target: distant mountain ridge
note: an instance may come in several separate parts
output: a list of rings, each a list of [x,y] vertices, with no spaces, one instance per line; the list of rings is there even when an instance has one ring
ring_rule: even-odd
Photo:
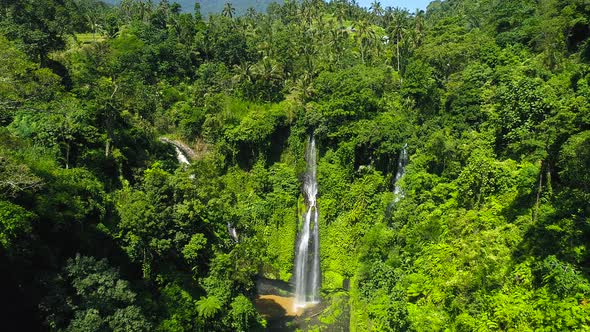
[[[170,0],[170,4],[176,2],[181,5],[183,12],[193,12],[196,1],[199,2],[201,7],[201,15],[207,16],[210,14],[220,14],[226,2],[230,2],[235,9],[235,15],[239,16],[245,13],[248,8],[252,7],[258,12],[265,12],[268,5],[274,2],[282,2],[282,0],[233,0],[229,1],[223,0]],[[107,3],[114,4],[120,3],[120,0],[102,0]],[[153,1],[154,3],[158,3],[158,1]]]

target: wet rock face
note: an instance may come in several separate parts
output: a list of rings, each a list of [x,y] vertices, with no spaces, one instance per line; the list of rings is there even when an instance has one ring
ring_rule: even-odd
[[[194,159],[196,155],[196,154],[190,147],[183,143],[179,141],[170,139],[165,137],[161,137],[159,140],[164,143],[173,145],[176,149],[180,150],[181,153],[189,160]]]

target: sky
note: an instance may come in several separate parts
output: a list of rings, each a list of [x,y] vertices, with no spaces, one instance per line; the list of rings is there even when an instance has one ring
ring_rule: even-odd
[[[412,12],[417,8],[425,10],[427,6],[432,0],[378,0],[383,8],[388,7],[386,6],[406,8]],[[374,0],[357,0],[361,7],[369,7]]]

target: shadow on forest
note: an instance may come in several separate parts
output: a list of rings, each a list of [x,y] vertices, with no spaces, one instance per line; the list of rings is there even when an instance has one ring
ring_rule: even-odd
[[[292,324],[295,319],[295,316],[290,316],[284,307],[273,299],[263,298],[259,298],[255,300],[255,305],[257,310],[267,321],[267,326],[266,330],[275,331],[295,331],[296,327]]]
[[[563,191],[549,204],[541,204],[536,212],[533,198],[529,196],[530,209],[523,208],[519,209],[514,208],[511,215],[507,215],[508,220],[514,220],[519,216],[525,215],[529,211],[532,224],[526,229],[522,240],[512,255],[517,263],[530,256],[534,256],[540,263],[549,256],[555,256],[561,261],[580,267],[581,274],[586,280],[590,280],[590,255],[586,253],[576,253],[575,248],[583,248],[590,240],[590,223],[585,220],[590,213],[590,209],[587,204],[586,197],[580,199],[576,197],[569,191]],[[521,202],[517,202],[516,206],[526,206]],[[543,276],[538,275],[539,283]],[[540,270],[540,265],[535,268]]]

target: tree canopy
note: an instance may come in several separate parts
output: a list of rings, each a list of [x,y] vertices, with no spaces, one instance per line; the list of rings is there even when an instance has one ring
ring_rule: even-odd
[[[24,1],[0,0],[0,262],[5,330],[96,331],[254,331],[272,327],[270,318],[257,312],[257,279],[292,282],[295,246],[305,202],[301,187],[306,167],[304,156],[310,133],[318,143],[318,192],[322,310],[309,319],[292,320],[290,330],[416,331],[471,330],[586,330],[590,325],[590,6],[586,0],[499,1],[481,0],[434,0],[425,11],[412,12],[375,3],[362,9],[355,0],[307,0],[268,4],[266,11],[244,8],[245,1],[221,2],[215,10],[200,3],[207,16],[167,1],[124,0],[114,6],[95,0]],[[180,151],[191,164],[177,162]],[[409,158],[407,165],[399,161],[404,152]]]

